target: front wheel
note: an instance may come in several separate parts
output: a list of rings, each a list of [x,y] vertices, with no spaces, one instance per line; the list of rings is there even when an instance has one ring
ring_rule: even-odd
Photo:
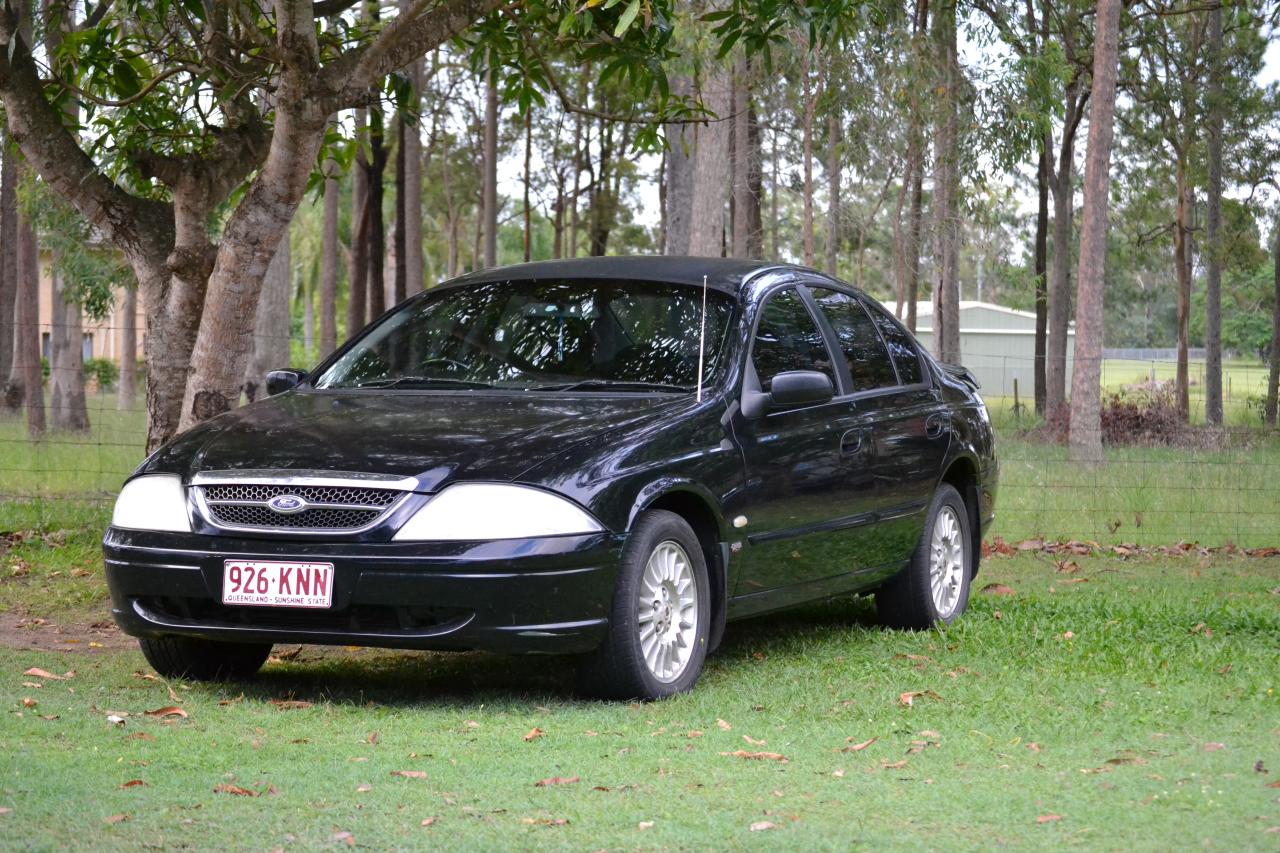
[[[683,518],[671,512],[654,509],[639,516],[623,551],[606,640],[582,668],[581,681],[584,692],[610,698],[661,699],[691,689],[699,676],[705,660],[710,619],[710,592],[706,563],[697,535]]]
[[[938,489],[931,504],[920,540],[908,566],[896,577],[876,592],[877,611],[882,622],[891,627],[918,630],[927,629],[939,624],[950,625],[966,608],[973,573],[969,518],[963,499],[952,485],[944,483]]]
[[[271,652],[272,645],[268,643],[240,643],[220,642],[188,637],[165,636],[157,638],[139,638],[139,645],[145,657],[158,674],[166,678],[188,678],[201,681],[236,680],[251,677],[262,667]]]

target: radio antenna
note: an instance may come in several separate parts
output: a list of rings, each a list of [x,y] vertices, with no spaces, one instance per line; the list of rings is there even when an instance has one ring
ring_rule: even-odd
[[[701,402],[703,390],[703,379],[706,321],[707,292],[708,280],[704,273],[703,281],[701,319],[698,358],[698,368],[696,402]]]

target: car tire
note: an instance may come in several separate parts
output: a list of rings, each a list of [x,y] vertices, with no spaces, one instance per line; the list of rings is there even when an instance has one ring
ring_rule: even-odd
[[[877,609],[881,622],[890,627],[912,630],[924,630],[939,625],[950,625],[966,609],[973,572],[973,556],[968,510],[959,492],[949,484],[943,482],[936,491],[918,544],[907,567],[875,593]]]
[[[690,525],[677,514],[661,510],[651,510],[639,515],[623,549],[606,638],[598,650],[584,662],[579,673],[581,691],[602,698],[656,700],[691,690],[701,672],[706,657],[711,619],[710,590],[707,567],[701,544]]]
[[[203,681],[234,680],[249,678],[258,672],[271,652],[272,645],[268,643],[240,643],[218,642],[196,638],[167,636],[156,638],[139,638],[139,644],[146,659],[159,675],[168,678],[187,678]]]

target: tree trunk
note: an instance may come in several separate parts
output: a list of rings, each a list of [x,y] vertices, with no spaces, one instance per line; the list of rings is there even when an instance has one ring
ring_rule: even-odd
[[[368,322],[367,303],[369,213],[368,162],[364,146],[360,145],[357,150],[355,167],[352,171],[352,209],[349,266],[346,340],[352,337]],[[367,123],[366,110],[360,109],[355,112],[355,132],[359,137]]]
[[[402,117],[397,117],[396,124],[397,135],[395,165],[395,220],[393,230],[393,254],[394,264],[392,294],[392,304],[399,304],[407,297],[407,268],[406,264],[407,236],[405,217],[407,212],[406,183],[406,153],[407,125]]]
[[[807,40],[802,47],[801,71],[802,81],[802,167],[803,175],[802,198],[802,236],[803,264],[813,267],[815,260],[814,214],[813,209],[813,136],[817,95],[812,91],[811,66],[813,55],[813,46]]]
[[[733,204],[732,257],[757,258],[761,256],[760,171],[759,131],[751,95],[751,65],[745,57],[736,62],[733,111]]]
[[[696,142],[696,131],[693,125],[681,123],[666,126],[665,132],[668,143],[665,180],[666,194],[666,237],[663,249],[666,255],[689,255],[694,189],[694,161],[693,152]],[[690,96],[693,91],[692,81],[686,76],[678,76],[671,79],[672,96]]]
[[[1054,209],[1053,236],[1053,260],[1047,310],[1048,337],[1047,342],[1048,354],[1046,364],[1046,417],[1054,424],[1065,424],[1066,408],[1066,370],[1069,326],[1071,317],[1071,257],[1070,253],[1074,208],[1074,142],[1064,139],[1060,151],[1058,171],[1052,185]]]
[[[1274,252],[1273,257],[1273,287],[1272,332],[1269,356],[1270,364],[1269,368],[1267,398],[1265,406],[1265,424],[1273,429],[1277,426],[1278,395],[1280,397],[1280,215],[1273,225]]]
[[[1072,383],[1069,456],[1074,463],[1099,464],[1103,462],[1100,416],[1101,376],[1104,322],[1103,318],[1109,178],[1118,65],[1119,22],[1122,0],[1099,0],[1094,55],[1089,129],[1087,146],[1078,274],[1076,345]]]
[[[908,241],[905,249],[907,262],[906,315],[905,323],[912,334],[916,331],[918,314],[921,245],[923,236],[923,174],[924,170],[923,155],[923,144],[917,151],[918,157],[911,187],[911,197],[908,222]]]
[[[50,268],[50,373],[49,382],[51,427],[58,430],[85,431],[90,426],[86,403],[81,308],[78,302],[69,297],[64,274]],[[42,3],[47,53],[55,57],[61,46],[64,30],[74,25],[74,6],[46,0]],[[63,112],[73,126],[78,118],[78,104],[73,98],[64,100]]]
[[[422,208],[423,202],[423,152],[420,123],[416,120],[404,129],[403,142],[405,168],[404,173],[405,204],[404,209],[405,248],[404,257],[406,289],[405,296],[412,296],[425,289],[425,262],[423,244],[424,237]],[[411,108],[416,114],[421,107],[423,83],[423,59],[417,58],[409,65],[405,72],[411,87]],[[412,8],[412,0],[400,0],[400,13],[404,14]]]
[[[50,421],[53,429],[86,432],[90,427],[86,397],[84,366],[82,310],[79,303],[68,299],[65,276],[56,270],[50,270],[51,291],[50,316],[51,326],[50,369],[49,387],[50,391]]]
[[[34,229],[20,214],[17,228],[17,291],[15,303],[15,346],[13,368],[14,385],[20,388],[19,397],[26,412],[29,437],[39,439],[46,430],[40,347],[40,330],[38,312],[39,288],[38,246]]]
[[[122,411],[132,411],[136,405],[137,365],[137,291],[135,287],[125,287],[122,292],[119,313],[119,373],[117,403],[117,408]]]
[[[297,296],[302,301],[303,317],[303,363],[307,366],[312,366],[316,364],[315,341],[314,286],[313,267],[306,276],[300,276]]]
[[[252,353],[248,362],[244,383],[244,394],[249,403],[265,395],[266,375],[269,371],[290,366],[290,311],[291,257],[289,236],[286,232],[269,264],[262,285],[253,326]]]
[[[326,163],[326,176],[324,188],[320,288],[320,357],[326,357],[336,349],[337,342],[336,325],[336,311],[339,253],[339,205],[341,193],[336,163],[331,160]]]
[[[530,191],[532,177],[531,172],[532,146],[532,109],[528,109],[525,115],[525,144],[523,174],[523,259],[526,263],[532,260],[532,213]]]
[[[827,118],[827,160],[826,167],[829,184],[825,262],[826,272],[833,276],[837,275],[838,252],[840,239],[840,189],[842,174],[839,145],[841,131],[840,110],[833,96]],[[829,76],[827,81],[828,91],[835,93],[835,89]]]
[[[498,124],[498,95],[494,69],[489,68],[486,74],[486,94],[483,139],[483,175],[482,198],[483,263],[486,268],[497,266],[497,146]]]
[[[1176,269],[1177,292],[1176,315],[1177,347],[1177,361],[1175,381],[1175,392],[1177,408],[1182,421],[1189,421],[1189,325],[1191,285],[1190,210],[1190,191],[1185,160],[1180,152],[1175,166],[1176,200],[1174,232],[1174,258]]]
[[[711,111],[715,119],[697,127],[694,156],[690,238],[688,252],[690,256],[719,257],[723,255],[725,230],[725,210],[730,182],[729,163],[729,144],[730,116],[732,110],[731,71],[722,65],[708,68],[701,86],[702,103]]]
[[[1033,378],[1034,405],[1036,414],[1044,415],[1046,405],[1046,371],[1048,311],[1047,273],[1048,249],[1047,245],[1049,184],[1049,154],[1047,137],[1041,139],[1037,176],[1037,193],[1038,201],[1034,248],[1035,304],[1035,332]]]
[[[1212,4],[1208,11],[1208,45],[1210,72],[1208,97],[1207,146],[1208,172],[1205,344],[1206,352],[1205,395],[1205,420],[1208,425],[1221,425],[1223,421],[1221,316],[1221,276],[1223,263],[1221,241],[1221,200],[1223,188],[1223,29],[1221,4]]]
[[[960,363],[958,254],[959,250],[959,182],[955,153],[958,140],[958,102],[959,72],[957,58],[956,24],[956,4],[952,1],[941,5],[935,18],[935,25],[940,75],[940,120],[935,132],[935,165],[934,192],[935,252],[933,337],[935,354],[941,362]]]
[[[771,135],[771,174],[770,197],[770,237],[771,247],[770,258],[776,261],[780,259],[780,223],[778,205],[778,193],[780,178],[779,169],[778,132],[775,128]]]
[[[379,102],[370,107],[370,146],[371,160],[369,166],[368,191],[368,256],[369,274],[367,284],[369,322],[379,317],[386,309],[385,269],[386,247],[385,222],[383,213],[384,179],[388,157],[385,140],[383,111]]]
[[[12,372],[15,337],[15,304],[17,288],[17,211],[15,185],[16,171],[14,164],[16,149],[10,145],[4,124],[0,121],[0,392],[7,383]]]

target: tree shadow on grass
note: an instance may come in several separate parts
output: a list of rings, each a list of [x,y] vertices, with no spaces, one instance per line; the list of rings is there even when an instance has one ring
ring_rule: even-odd
[[[543,655],[513,656],[479,652],[443,653],[333,647],[305,647],[296,659],[270,662],[255,679],[211,688],[220,692],[263,700],[295,700],[360,705],[371,703],[404,707],[475,709],[525,708],[535,705],[594,702],[578,687],[575,657]],[[819,643],[871,642],[879,631],[872,607],[862,598],[847,598],[731,623],[719,650],[707,662],[720,678],[730,679],[756,655],[777,659],[795,656],[798,662]],[[276,654],[292,652],[292,646],[279,646]]]

